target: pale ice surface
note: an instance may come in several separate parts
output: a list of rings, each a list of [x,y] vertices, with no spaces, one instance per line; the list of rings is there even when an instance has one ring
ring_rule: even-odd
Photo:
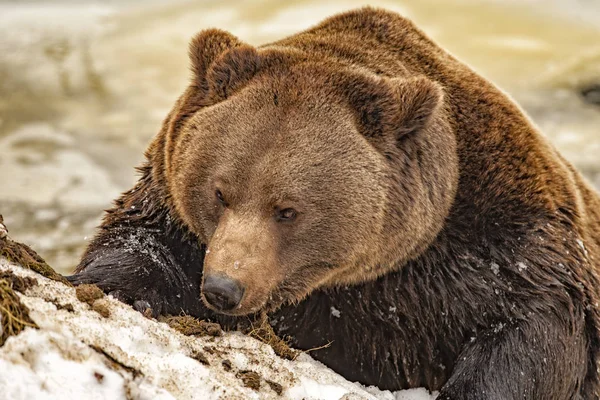
[[[9,338],[0,351],[0,393],[6,398],[16,400],[45,399],[149,399],[314,399],[431,400],[435,397],[424,389],[414,389],[393,393],[349,382],[306,354],[302,354],[294,361],[285,360],[275,355],[270,347],[256,340],[236,332],[219,337],[187,337],[173,330],[166,325],[146,318],[128,306],[108,297],[106,301],[111,312],[108,318],[103,317],[75,298],[75,289],[43,277],[0,258],[0,270],[11,270],[14,274],[33,277],[39,283],[20,295],[21,300],[30,310],[30,317],[41,329],[28,328],[17,336]],[[262,377],[259,392],[245,386],[236,374],[242,370],[253,370]],[[283,386],[283,392],[280,397],[265,383],[266,378]],[[210,365],[203,364],[191,356],[200,352],[205,356]],[[224,359],[231,360],[232,370],[227,372],[221,364]],[[73,305],[74,312],[56,308],[67,304]]]

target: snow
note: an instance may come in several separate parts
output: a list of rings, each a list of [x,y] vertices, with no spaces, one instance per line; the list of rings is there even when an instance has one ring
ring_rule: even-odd
[[[27,329],[15,340],[9,340],[3,350],[3,356],[0,360],[0,387],[5,398],[16,399],[54,399],[58,393],[63,398],[77,398],[100,399],[123,398],[125,394],[124,379],[120,374],[106,366],[100,356],[88,346],[65,335],[61,335],[55,332]],[[77,385],[69,384],[77,380]]]
[[[584,252],[585,255],[588,256],[588,252],[585,246],[583,241],[580,239],[576,239],[576,241],[581,248]]]
[[[433,399],[432,395],[424,388],[417,388],[396,392],[396,400],[428,400]]]
[[[302,353],[294,362],[277,357],[270,347],[238,332],[227,333],[220,337],[188,337],[155,320],[148,319],[128,306],[110,297],[105,298],[111,313],[106,319],[76,299],[74,289],[55,281],[49,280],[0,258],[0,270],[10,270],[17,275],[34,277],[38,283],[19,297],[30,310],[30,317],[41,329],[28,328],[17,336],[11,337],[0,350],[0,392],[4,398],[16,399],[149,399],[310,399],[429,400],[435,398],[424,389],[407,390],[393,393],[349,382],[307,355]],[[245,386],[236,374],[245,370],[255,371],[262,378],[259,391]],[[270,380],[282,385],[283,393],[279,396],[264,380]],[[210,363],[206,365],[192,356],[199,353]],[[221,365],[226,358],[232,365],[231,372]],[[73,305],[73,312],[58,306],[67,304]]]
[[[312,379],[304,377],[300,377],[300,385],[296,386],[289,391],[288,392],[288,396],[293,399],[302,400],[308,398],[314,398],[318,399],[325,398],[331,398],[340,399],[349,392],[345,389],[336,385],[332,385],[320,383]]]
[[[330,310],[331,310],[331,315],[337,318],[340,318],[341,314],[341,311],[332,306]]]
[[[497,275],[499,274],[500,267],[497,263],[493,262],[491,264],[491,268],[494,274]]]

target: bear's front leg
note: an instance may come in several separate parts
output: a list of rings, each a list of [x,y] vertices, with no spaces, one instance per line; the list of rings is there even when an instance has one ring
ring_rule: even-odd
[[[92,283],[123,301],[131,304],[140,311],[150,308],[154,316],[161,314],[179,314],[183,312],[199,317],[206,317],[211,313],[203,304],[200,297],[200,289],[205,251],[202,245],[181,227],[173,223],[167,211],[156,201],[161,197],[155,196],[142,179],[136,188],[126,193],[116,202],[116,206],[108,211],[98,233],[88,247],[74,275],[67,277],[74,284]]]
[[[588,369],[587,352],[588,342],[586,338],[583,312],[578,312],[564,310],[564,314],[559,312],[551,315],[533,315],[529,318],[518,322],[498,323],[488,331],[472,339],[459,356],[450,378],[441,391],[436,400],[467,400],[558,399],[571,400],[587,398],[582,396],[585,391],[583,384]]]

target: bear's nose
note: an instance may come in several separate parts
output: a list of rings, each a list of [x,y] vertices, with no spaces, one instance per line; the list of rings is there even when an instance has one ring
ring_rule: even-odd
[[[229,311],[239,305],[244,293],[244,289],[239,282],[224,275],[213,275],[205,276],[202,292],[207,302],[218,311]]]

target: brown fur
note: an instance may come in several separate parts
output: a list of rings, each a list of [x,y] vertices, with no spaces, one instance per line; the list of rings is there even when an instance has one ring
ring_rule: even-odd
[[[148,150],[141,180],[107,215],[100,232],[84,257],[73,282],[92,282],[131,301],[144,301],[157,312],[188,312],[198,316],[229,320],[210,313],[199,300],[202,274],[222,274],[236,279],[246,290],[240,305],[228,314],[241,315],[269,309],[277,333],[290,335],[303,350],[332,342],[329,347],[314,352],[314,356],[352,380],[391,389],[422,386],[441,391],[439,399],[590,399],[599,397],[598,358],[598,260],[600,256],[600,199],[505,94],[437,46],[409,21],[393,13],[367,8],[332,17],[314,28],[257,49],[220,30],[203,31],[191,43],[193,79]],[[294,223],[278,222],[273,216],[286,207],[299,211]],[[224,193],[224,205],[214,196],[217,189]]]

